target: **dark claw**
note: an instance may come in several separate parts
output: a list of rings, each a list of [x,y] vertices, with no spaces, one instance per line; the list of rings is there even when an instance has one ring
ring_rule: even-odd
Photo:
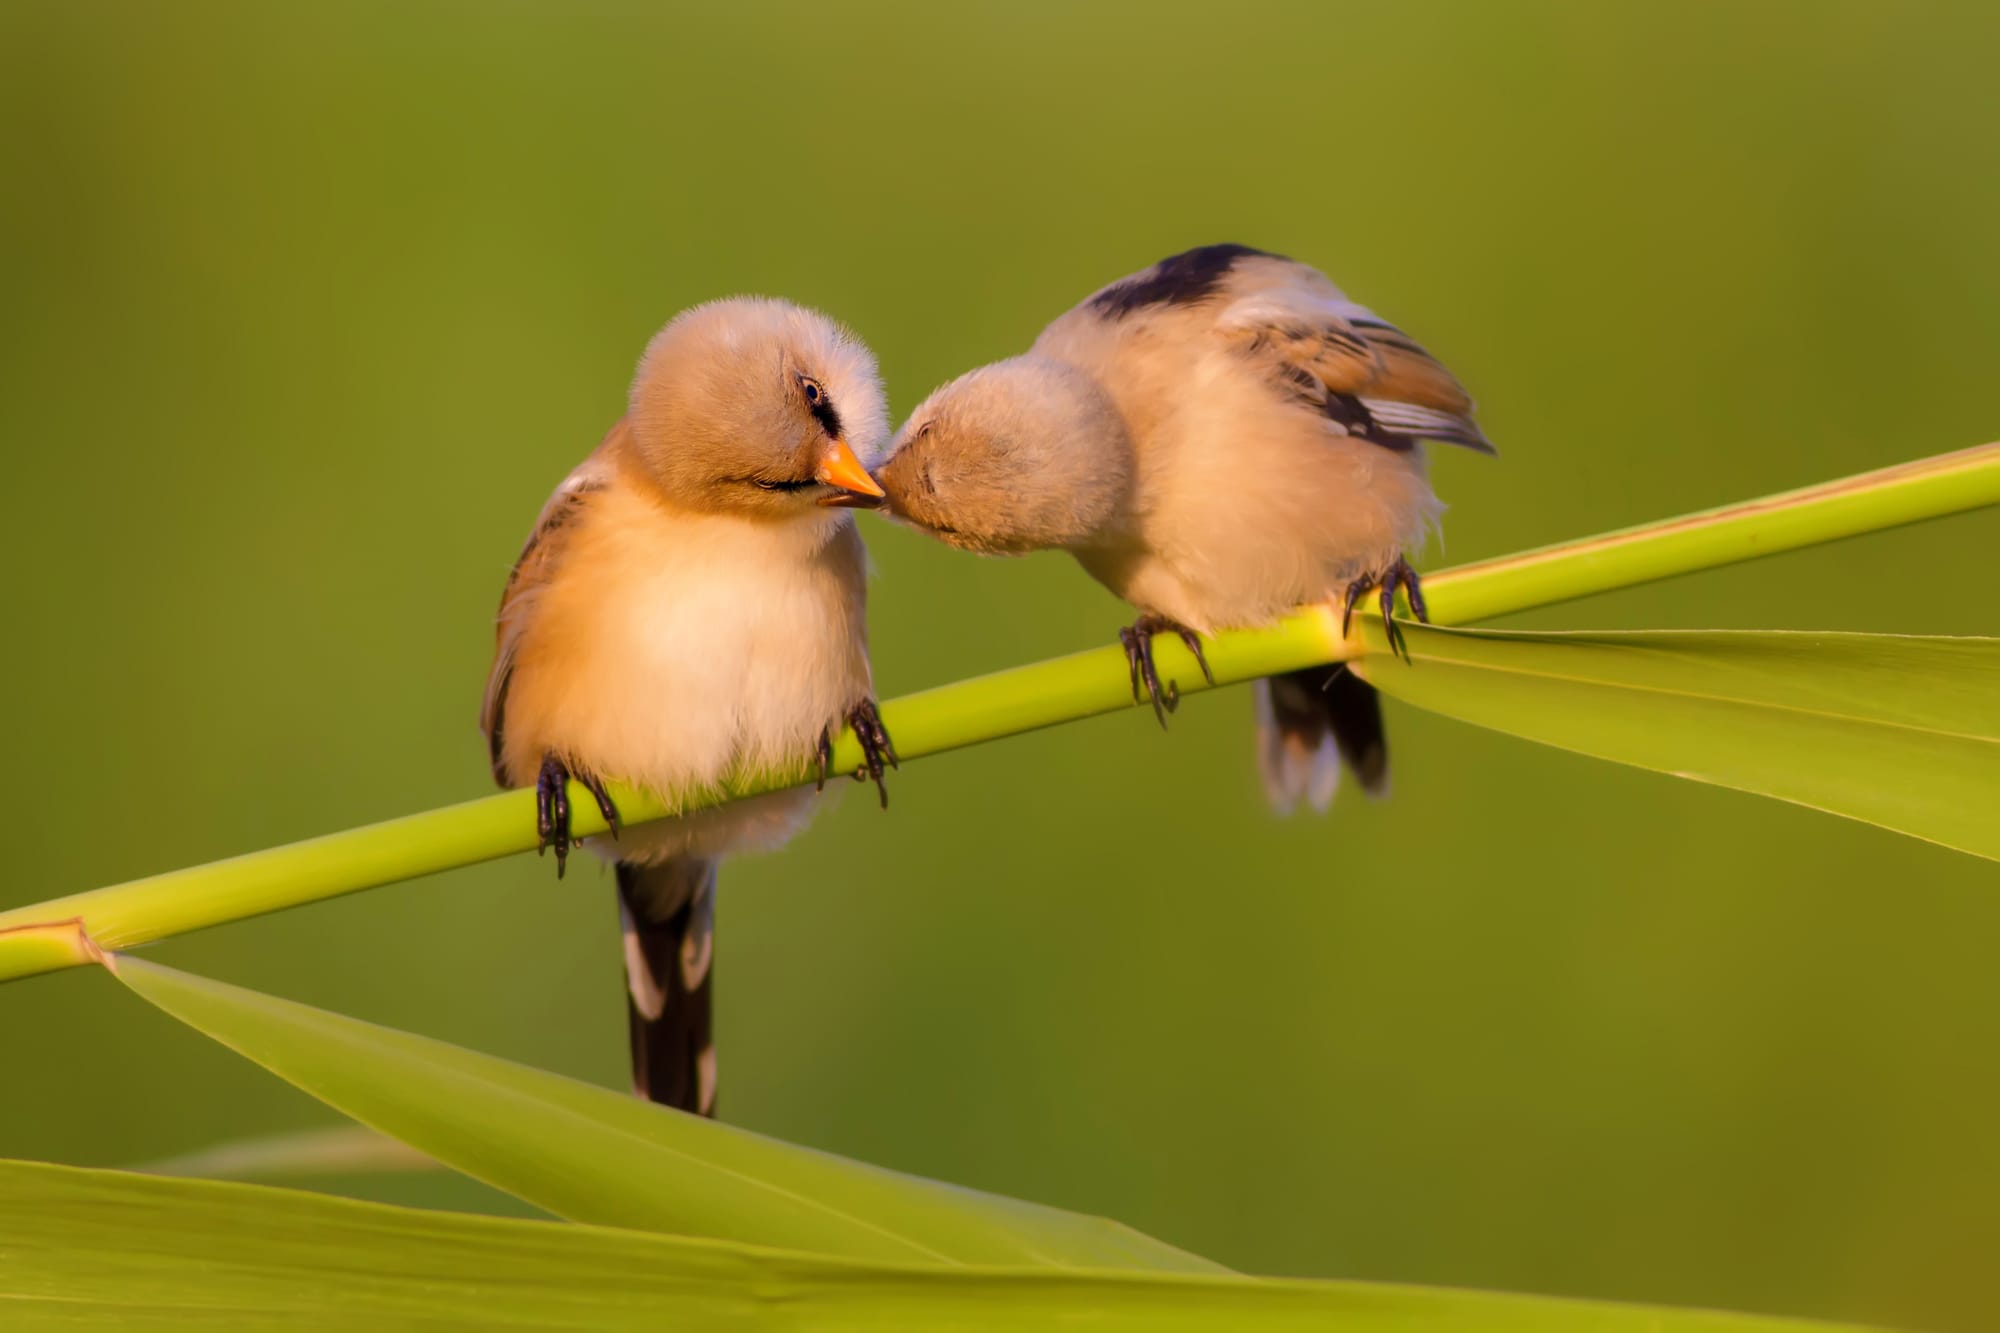
[[[1119,631],[1119,640],[1126,654],[1134,701],[1149,698],[1162,729],[1167,726],[1167,715],[1177,711],[1179,696],[1177,682],[1169,680],[1163,688],[1158,674],[1153,651],[1153,639],[1160,632],[1171,631],[1177,635],[1195,658],[1209,684],[1216,683],[1195,632],[1171,620],[1149,613]]]
[[[878,788],[881,808],[887,810],[888,802],[885,775],[888,768],[900,767],[889,733],[881,720],[876,704],[872,699],[865,699],[848,711],[847,719],[862,749],[864,761],[854,774],[857,780],[873,780]],[[822,764],[823,770],[830,758],[830,746],[823,750]]]
[[[566,859],[571,843],[570,831],[571,815],[567,786],[570,774],[563,762],[552,754],[544,757],[537,779],[537,810],[538,856],[551,848],[555,851],[558,879],[562,878],[566,868]]]
[[[1158,722],[1163,729],[1167,729],[1167,714],[1177,708],[1177,691],[1172,699],[1167,698],[1158,676],[1153,650],[1152,633],[1136,623],[1132,628],[1133,642],[1127,653],[1136,653],[1138,670],[1146,695],[1150,700]]]
[[[565,875],[567,854],[579,840],[572,836],[572,810],[567,785],[572,777],[591,793],[614,839],[622,832],[622,820],[603,780],[586,773],[573,774],[561,759],[550,753],[543,758],[536,782],[538,855],[554,849],[559,880]]]
[[[1399,558],[1385,576],[1388,604],[1392,608],[1394,589],[1399,585],[1406,594],[1412,615],[1420,623],[1429,623],[1428,611],[1422,593],[1420,580],[1415,570],[1404,560]],[[1404,633],[1395,627],[1392,637],[1393,645],[1407,663],[1411,661]]]
[[[1118,639],[1126,654],[1130,676],[1130,684],[1133,701],[1137,703],[1142,699],[1141,688],[1141,663],[1143,654],[1138,636],[1133,627],[1124,627],[1119,630]]]
[[[1352,581],[1346,591],[1342,622],[1342,638],[1350,637],[1351,623],[1355,609],[1362,597],[1374,584],[1374,576],[1363,576]]]
[[[592,794],[613,839],[617,840],[622,830],[622,823],[618,810],[603,781],[592,774],[576,774],[576,779]]]
[[[832,754],[832,736],[830,728],[823,728],[819,738],[817,750],[817,774],[815,784],[815,792],[822,792],[830,770]]]
[[[1430,620],[1419,577],[1413,569],[1405,563],[1402,568],[1403,584],[1406,591],[1411,609],[1419,623],[1429,624]]]
[[[1385,629],[1385,633],[1392,655],[1408,660],[1407,650],[1399,624],[1394,615],[1397,583],[1393,570],[1381,583],[1379,593],[1379,606]]]
[[[538,856],[546,852],[555,826],[552,807],[553,795],[553,783],[561,779],[551,774],[551,766],[555,764],[554,759],[545,759],[538,777],[536,787],[536,804],[538,847]]]
[[[878,762],[885,762],[889,768],[899,768],[899,761],[892,740],[881,719],[874,700],[865,700],[850,713],[850,724],[854,726],[866,754],[872,752]]]
[[[1194,631],[1183,626],[1175,625],[1174,629],[1186,648],[1196,661],[1208,685],[1213,688],[1216,684],[1216,680],[1207,662],[1199,637]]]
[[[1413,616],[1420,623],[1429,624],[1428,610],[1424,600],[1418,575],[1401,557],[1381,572],[1361,577],[1350,583],[1346,591],[1342,619],[1342,633],[1345,638],[1350,633],[1353,614],[1361,598],[1371,590],[1377,592],[1386,635],[1392,653],[1407,662],[1411,661],[1405,636],[1394,616],[1396,593],[1399,588],[1406,593]]]

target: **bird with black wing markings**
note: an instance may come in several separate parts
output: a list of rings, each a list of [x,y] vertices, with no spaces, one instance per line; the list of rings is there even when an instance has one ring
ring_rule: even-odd
[[[1163,725],[1178,696],[1175,683],[1159,681],[1152,638],[1175,633],[1207,672],[1200,636],[1228,628],[1266,625],[1305,603],[1336,601],[1346,617],[1368,593],[1378,596],[1393,644],[1401,641],[1390,614],[1400,589],[1419,619],[1427,618],[1418,577],[1405,558],[1443,510],[1429,482],[1424,440],[1493,453],[1461,384],[1417,343],[1305,264],[1242,246],[1217,244],[1176,255],[1099,290],[1049,325],[1025,354],[971,371],[937,390],[909,415],[878,474],[888,514],[955,546],[992,555],[1061,548],[1142,615],[1122,632],[1135,697],[1149,696]],[[1274,805],[1329,807],[1344,763],[1370,793],[1387,789],[1387,755],[1377,692],[1344,668],[1311,668],[1257,683],[1258,763]]]

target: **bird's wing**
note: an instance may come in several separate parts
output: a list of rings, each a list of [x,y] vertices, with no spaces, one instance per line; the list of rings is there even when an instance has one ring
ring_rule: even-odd
[[[1419,439],[1434,439],[1489,453],[1496,452],[1473,419],[1473,402],[1449,371],[1413,340],[1366,308],[1345,299],[1323,276],[1301,264],[1264,262],[1255,266],[1215,317],[1216,332],[1241,354],[1268,367],[1275,383],[1327,417],[1340,431],[1393,449],[1408,450]]]
[[[503,765],[505,704],[519,645],[531,618],[537,596],[546,585],[558,563],[565,536],[589,505],[592,496],[610,484],[613,470],[602,447],[561,481],[545,504],[509,575],[498,613],[496,653],[483,698],[480,725],[487,738],[495,780],[503,786],[510,785]],[[614,438],[623,428],[623,422],[613,430]]]

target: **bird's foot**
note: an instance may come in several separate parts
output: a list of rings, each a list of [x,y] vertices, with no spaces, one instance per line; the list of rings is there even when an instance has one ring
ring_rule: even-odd
[[[550,754],[544,757],[536,782],[538,855],[551,849],[555,851],[558,879],[564,876],[568,851],[576,840],[571,833],[571,807],[567,785],[572,777],[591,793],[615,840],[623,828],[618,811],[602,780],[589,773],[575,773],[557,756]]]
[[[1404,559],[1399,557],[1381,572],[1362,576],[1351,583],[1346,591],[1342,623],[1343,638],[1349,633],[1354,610],[1363,596],[1372,590],[1379,594],[1379,606],[1391,652],[1408,662],[1409,656],[1403,633],[1394,617],[1396,595],[1399,587],[1405,592],[1411,612],[1419,623],[1430,624],[1418,574]]]
[[[864,699],[848,710],[846,721],[854,731],[863,753],[863,762],[852,776],[858,781],[873,780],[879,789],[881,807],[886,810],[888,803],[885,776],[886,770],[899,767],[899,759],[873,699]],[[818,768],[816,790],[822,790],[831,768],[833,738],[831,728],[822,729],[817,752]]]
[[[1215,680],[1195,631],[1165,617],[1150,613],[1140,616],[1132,625],[1120,629],[1118,637],[1126,655],[1134,702],[1150,699],[1158,721],[1165,729],[1168,715],[1177,710],[1179,698],[1177,682],[1170,680],[1162,688],[1155,663],[1152,640],[1158,633],[1171,632],[1177,636],[1195,659],[1208,683],[1213,687]]]

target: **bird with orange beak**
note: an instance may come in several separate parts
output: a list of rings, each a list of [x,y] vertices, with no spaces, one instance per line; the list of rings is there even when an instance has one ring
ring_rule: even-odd
[[[1160,682],[1151,645],[1160,632],[1180,637],[1206,672],[1200,637],[1217,630],[1268,624],[1302,604],[1334,600],[1347,615],[1365,594],[1377,596],[1393,646],[1401,637],[1390,615],[1400,590],[1419,620],[1426,616],[1418,577],[1405,558],[1443,510],[1428,480],[1425,440],[1491,453],[1463,387],[1417,343],[1304,263],[1238,245],[1213,245],[1175,255],[1104,287],[1049,324],[1026,354],[976,369],[940,388],[910,414],[879,473],[891,515],[952,545],[990,555],[1060,548],[1143,615],[1121,632],[1135,698],[1148,694],[1163,725],[1178,696],[1174,682]],[[1385,791],[1388,758],[1375,690],[1344,668],[1316,668],[1258,682],[1259,765],[1275,806],[1328,808],[1344,761],[1367,791]]]
[[[571,844],[569,780],[591,792],[613,833],[583,841],[615,864],[623,925],[635,1091],[657,1102],[712,1116],[717,1086],[711,1024],[714,908],[718,861],[728,853],[779,846],[809,819],[815,792],[802,786],[625,829],[605,784],[616,780],[650,792],[671,810],[733,776],[826,770],[832,737],[852,725],[878,788],[895,755],[874,703],[866,636],[865,550],[843,499],[881,496],[865,465],[887,433],[886,406],[873,358],[863,343],[822,315],[778,300],[733,298],[686,310],[654,337],[638,365],[625,416],[551,495],[514,567],[499,608],[497,646],[481,712],[494,774],[502,786],[536,788],[539,836],[561,873]]]

